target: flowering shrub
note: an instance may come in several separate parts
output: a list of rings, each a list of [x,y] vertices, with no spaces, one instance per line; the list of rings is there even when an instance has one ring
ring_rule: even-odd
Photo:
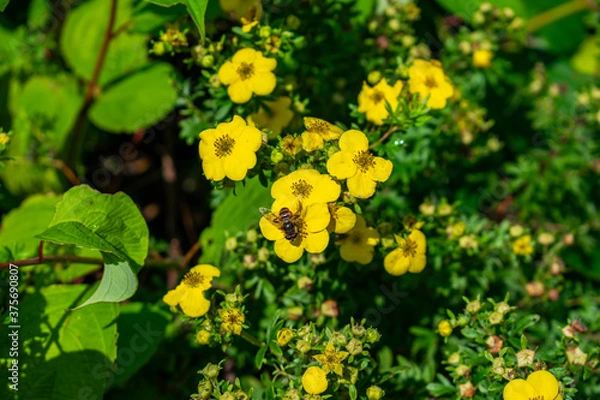
[[[241,399],[447,399],[564,400],[600,398],[598,359],[600,253],[597,248],[600,157],[597,134],[600,121],[600,3],[592,0],[521,2],[439,0],[435,2],[405,0],[201,1],[94,0],[63,2],[0,2],[0,163],[0,266],[5,300],[0,307],[11,346],[0,358],[9,375],[1,398],[50,399],[142,398]]]

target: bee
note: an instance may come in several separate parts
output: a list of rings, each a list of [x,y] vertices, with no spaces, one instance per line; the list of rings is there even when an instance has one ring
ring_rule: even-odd
[[[271,212],[269,209],[261,208],[260,211],[267,220],[284,232],[284,237],[291,242],[295,240],[300,234],[298,220],[301,210],[299,209],[295,214],[287,207],[280,208],[280,210],[278,215]]]

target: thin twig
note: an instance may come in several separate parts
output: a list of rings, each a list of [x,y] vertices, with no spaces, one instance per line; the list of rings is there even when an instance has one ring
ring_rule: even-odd
[[[179,266],[183,269],[189,264],[193,256],[197,253],[201,246],[199,240],[188,250],[188,251],[185,255],[184,259]]]
[[[530,19],[527,24],[527,32],[531,33],[536,31],[543,27],[548,25],[554,22],[586,9],[592,9],[594,6],[594,2],[590,0],[572,0],[550,9]]]
[[[370,149],[372,149],[376,147],[378,145],[383,142],[393,133],[398,130],[398,127],[397,126],[393,126],[376,141],[369,146]]]

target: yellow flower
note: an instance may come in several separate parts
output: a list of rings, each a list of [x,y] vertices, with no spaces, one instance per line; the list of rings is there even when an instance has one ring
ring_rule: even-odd
[[[409,89],[411,93],[418,93],[421,100],[430,95],[426,105],[431,108],[436,109],[440,109],[445,107],[447,99],[451,97],[454,92],[454,88],[449,79],[445,74],[439,63],[428,62],[417,58],[409,70]]]
[[[262,107],[260,108],[258,112],[250,115],[249,117],[260,129],[272,130],[273,136],[278,135],[282,132],[283,128],[287,127],[293,118],[294,114],[290,107],[291,105],[291,99],[288,97],[282,96],[273,101],[265,101],[264,103],[268,108],[268,110]]]
[[[194,267],[185,275],[181,282],[175,289],[171,290],[163,297],[163,301],[170,306],[174,307],[179,305],[184,313],[190,317],[199,317],[205,314],[210,309],[210,301],[205,298],[203,293],[211,287],[213,277],[220,277],[220,271],[212,265],[202,264]]]
[[[10,141],[10,137],[5,133],[0,133],[0,146],[3,146],[9,143]]]
[[[466,227],[466,225],[462,222],[457,222],[456,224],[450,225],[446,228],[446,232],[449,237],[452,237],[457,238],[463,235],[465,231]]]
[[[328,227],[328,231],[333,232],[340,234],[346,233],[354,227],[357,219],[356,215],[349,208],[337,205],[333,203],[328,204],[331,217],[331,221]]]
[[[220,68],[218,72],[218,76],[221,83],[228,86],[228,95],[234,103],[245,103],[251,99],[253,93],[262,96],[270,94],[274,90],[276,83],[275,75],[271,72],[277,67],[277,60],[265,57],[259,52],[250,48],[244,48],[237,51],[231,60],[225,62]]]
[[[202,329],[197,332],[196,336],[196,340],[199,344],[204,345],[209,344],[211,335],[209,331],[205,329]]]
[[[312,204],[319,203],[325,204],[337,200],[341,192],[341,187],[329,175],[321,174],[317,171],[313,169],[299,169],[279,179],[273,183],[271,190],[272,197],[279,203],[291,204],[301,202],[304,208]]]
[[[515,379],[509,382],[505,387],[503,393],[504,400],[529,400],[533,399],[556,400],[562,400],[562,397],[559,391],[559,383],[552,373],[544,370],[540,370],[532,373],[527,377],[527,380],[519,379]]]
[[[304,124],[307,130],[302,133],[302,146],[308,153],[317,150],[322,149],[324,145],[324,141],[328,141],[337,139],[342,135],[343,131],[342,129],[324,120],[311,117],[304,117]]]
[[[302,141],[301,137],[295,137],[291,135],[287,135],[282,138],[279,144],[282,152],[292,157],[299,153],[302,149]]]
[[[259,21],[257,20],[251,21],[253,20],[248,20],[244,18],[242,18],[243,25],[242,27],[242,31],[245,33],[249,33],[254,27],[254,26],[258,25]]]
[[[441,336],[445,337],[450,335],[452,332],[452,327],[449,321],[445,320],[442,320],[438,325],[438,332]]]
[[[365,265],[370,263],[372,261],[374,252],[374,247],[379,241],[380,237],[379,233],[375,228],[367,227],[366,222],[362,216],[356,216],[356,222],[354,226],[345,236],[340,242],[340,255],[345,261],[354,262]]]
[[[256,166],[256,153],[262,144],[262,135],[256,127],[247,126],[245,121],[240,116],[234,116],[232,122],[219,124],[215,129],[207,129],[200,133],[199,151],[205,176],[211,180],[219,181],[227,177],[232,180],[241,180],[245,178],[248,170]]]
[[[287,328],[282,328],[277,334],[277,345],[280,346],[284,346],[288,344],[293,338],[294,337],[294,333],[291,329]]]
[[[327,390],[328,384],[326,374],[321,368],[314,366],[308,368],[305,372],[302,377],[302,384],[304,389],[308,394],[317,395],[322,393]]]
[[[292,240],[286,239],[284,231],[279,225],[269,220],[267,216],[263,216],[259,222],[260,228],[264,237],[269,240],[275,241],[274,249],[276,254],[283,260],[289,263],[297,261],[302,255],[305,250],[310,253],[319,253],[325,250],[329,242],[329,234],[326,229],[330,221],[330,216],[328,208],[325,203],[315,203],[308,206],[302,206],[299,212],[300,205],[297,201],[293,204],[286,204],[278,201],[274,201],[271,211],[274,215],[278,216],[282,207],[288,207],[295,215],[298,214],[294,219],[294,225],[298,232],[296,238]]]
[[[514,241],[512,247],[514,253],[518,255],[528,255],[533,253],[534,249],[531,243],[531,235],[526,235]]]
[[[387,180],[391,174],[393,166],[391,162],[380,157],[374,156],[368,149],[368,140],[364,133],[357,130],[348,130],[341,136],[339,141],[340,151],[333,154],[327,162],[327,170],[333,176],[339,179],[347,179],[347,185],[350,192],[353,196],[360,198],[369,198],[374,194],[377,182],[383,182]]]
[[[402,81],[397,81],[392,88],[384,78],[378,84],[371,88],[366,82],[363,82],[363,86],[358,98],[358,111],[366,114],[366,119],[378,125],[382,125],[385,118],[389,116],[388,110],[386,108],[386,100],[390,105],[392,110],[395,110],[398,104],[398,97],[402,89],[403,85]]]
[[[228,310],[224,309],[219,309],[218,313],[222,321],[221,324],[221,330],[227,332],[231,331],[235,334],[239,335],[242,330],[242,326],[245,321],[245,315],[237,308],[232,308]]]
[[[493,53],[489,50],[483,49],[479,49],[473,52],[472,61],[474,66],[478,68],[488,68],[491,66],[491,62],[493,57]]]
[[[332,371],[339,376],[343,376],[343,367],[341,363],[343,361],[348,357],[349,353],[344,351],[337,351],[331,342],[326,345],[325,349],[322,354],[316,355],[312,357],[317,360],[322,366],[322,371],[326,374]]]
[[[219,4],[223,10],[228,13],[232,13],[236,19],[248,18],[252,20],[258,20],[262,17],[263,11],[262,5],[260,0],[219,0]]]
[[[303,132],[301,136],[302,145],[302,149],[303,149],[307,152],[312,152],[318,150],[323,149],[324,145],[324,141],[322,137],[318,134],[309,132]]]
[[[384,260],[384,266],[387,272],[393,275],[397,276],[405,274],[406,272],[417,273],[421,272],[424,268],[426,263],[426,236],[420,231],[415,229],[410,233],[406,239],[396,236],[396,240],[399,246],[398,248],[387,255]]]

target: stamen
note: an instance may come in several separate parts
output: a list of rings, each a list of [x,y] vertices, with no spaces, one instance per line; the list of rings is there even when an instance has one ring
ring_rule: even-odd
[[[230,155],[232,151],[236,141],[227,134],[226,134],[218,138],[217,138],[214,144],[216,156],[220,158]]]
[[[238,66],[237,72],[240,77],[241,80],[244,81],[250,78],[254,75],[255,69],[254,64],[251,63],[241,62],[239,68]]]
[[[353,159],[354,162],[363,173],[367,171],[375,165],[374,157],[368,150],[364,150],[357,153],[357,154]]]
[[[417,243],[409,238],[407,238],[404,242],[404,243],[401,247],[401,249],[405,257],[413,257],[416,255],[416,251],[418,246]]]
[[[376,104],[377,104],[383,100],[384,100],[385,96],[382,92],[378,90],[374,90],[372,95],[370,97],[372,101]]]
[[[426,80],[425,81],[425,86],[431,89],[438,87],[438,83],[437,82],[433,76],[427,76]]]
[[[204,283],[205,277],[201,274],[197,272],[188,272],[184,277],[183,279],[183,283],[188,286],[192,288],[198,287]]]
[[[297,197],[301,197],[305,198],[309,197],[312,191],[313,187],[312,185],[308,184],[305,180],[301,179],[296,182],[292,183],[291,187],[292,191],[292,194]]]

